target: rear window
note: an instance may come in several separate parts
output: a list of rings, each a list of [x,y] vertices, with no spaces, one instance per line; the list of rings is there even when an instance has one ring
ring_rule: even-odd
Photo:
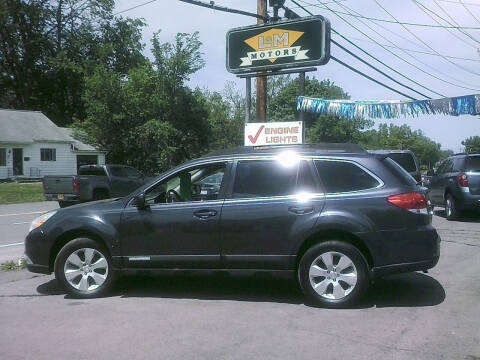
[[[88,167],[86,168],[80,168],[79,171],[79,175],[85,175],[102,176],[106,176],[104,169],[101,167]]]
[[[406,171],[411,172],[416,172],[417,168],[413,157],[412,154],[408,153],[391,153],[387,155],[396,162],[406,170]]]
[[[468,156],[466,162],[466,171],[480,171],[480,156]]]
[[[303,160],[292,166],[282,166],[277,160],[240,160],[237,164],[234,186],[232,198],[243,198],[266,197],[293,195],[302,192],[312,192],[316,187],[313,177],[307,162]]]
[[[400,181],[402,185],[411,186],[417,185],[417,181],[402,167],[396,162],[391,159],[387,157],[383,161],[386,166]]]
[[[379,181],[355,164],[350,162],[341,161],[319,160],[315,160],[315,165],[318,171],[326,192],[327,193],[338,193],[356,191],[371,189],[380,185]]]

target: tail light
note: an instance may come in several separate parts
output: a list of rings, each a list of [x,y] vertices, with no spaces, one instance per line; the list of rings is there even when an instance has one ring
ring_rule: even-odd
[[[74,177],[73,180],[73,188],[74,192],[79,192],[80,190],[79,182],[77,177]]]
[[[46,187],[45,179],[42,179],[42,185],[44,192],[47,190],[47,185]]]
[[[406,193],[395,195],[388,197],[387,201],[392,204],[399,207],[412,212],[417,213],[423,213],[427,214],[429,205],[427,198],[423,194],[416,192],[409,192],[411,193]]]
[[[469,184],[467,175],[464,173],[460,173],[462,174],[457,175],[457,181],[460,187],[469,187]]]

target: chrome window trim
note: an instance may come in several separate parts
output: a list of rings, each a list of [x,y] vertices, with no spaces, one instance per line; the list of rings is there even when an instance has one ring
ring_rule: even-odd
[[[258,197],[244,198],[237,198],[225,199],[224,204],[234,203],[239,202],[248,202],[265,201],[288,200],[299,200],[299,195],[297,194],[293,194],[293,195],[271,196]],[[324,193],[307,193],[309,196],[307,201],[314,199],[323,198],[324,198],[326,194]]]

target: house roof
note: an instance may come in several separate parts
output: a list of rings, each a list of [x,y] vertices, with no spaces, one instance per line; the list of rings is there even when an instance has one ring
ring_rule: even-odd
[[[9,143],[28,143],[45,141],[46,142],[72,142],[72,138],[69,136],[57,126],[47,117],[42,112],[34,111],[0,109],[0,142]]]
[[[74,147],[74,151],[95,151],[99,152],[100,150],[88,144],[86,144],[74,138],[72,134],[73,133],[73,129],[69,128],[59,128],[66,136],[70,138],[72,142]]]
[[[98,152],[104,152],[92,146],[84,143],[76,139],[72,136],[72,129],[59,127],[53,123],[50,119],[41,112],[37,111],[11,110],[7,109],[0,109],[0,143],[19,143],[23,144],[37,142],[65,142],[73,144],[73,151]]]

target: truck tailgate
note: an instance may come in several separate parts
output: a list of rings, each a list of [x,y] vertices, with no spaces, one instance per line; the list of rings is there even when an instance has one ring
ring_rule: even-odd
[[[45,194],[74,194],[73,181],[74,176],[70,175],[71,176],[45,176],[43,182],[44,180],[44,190]]]

